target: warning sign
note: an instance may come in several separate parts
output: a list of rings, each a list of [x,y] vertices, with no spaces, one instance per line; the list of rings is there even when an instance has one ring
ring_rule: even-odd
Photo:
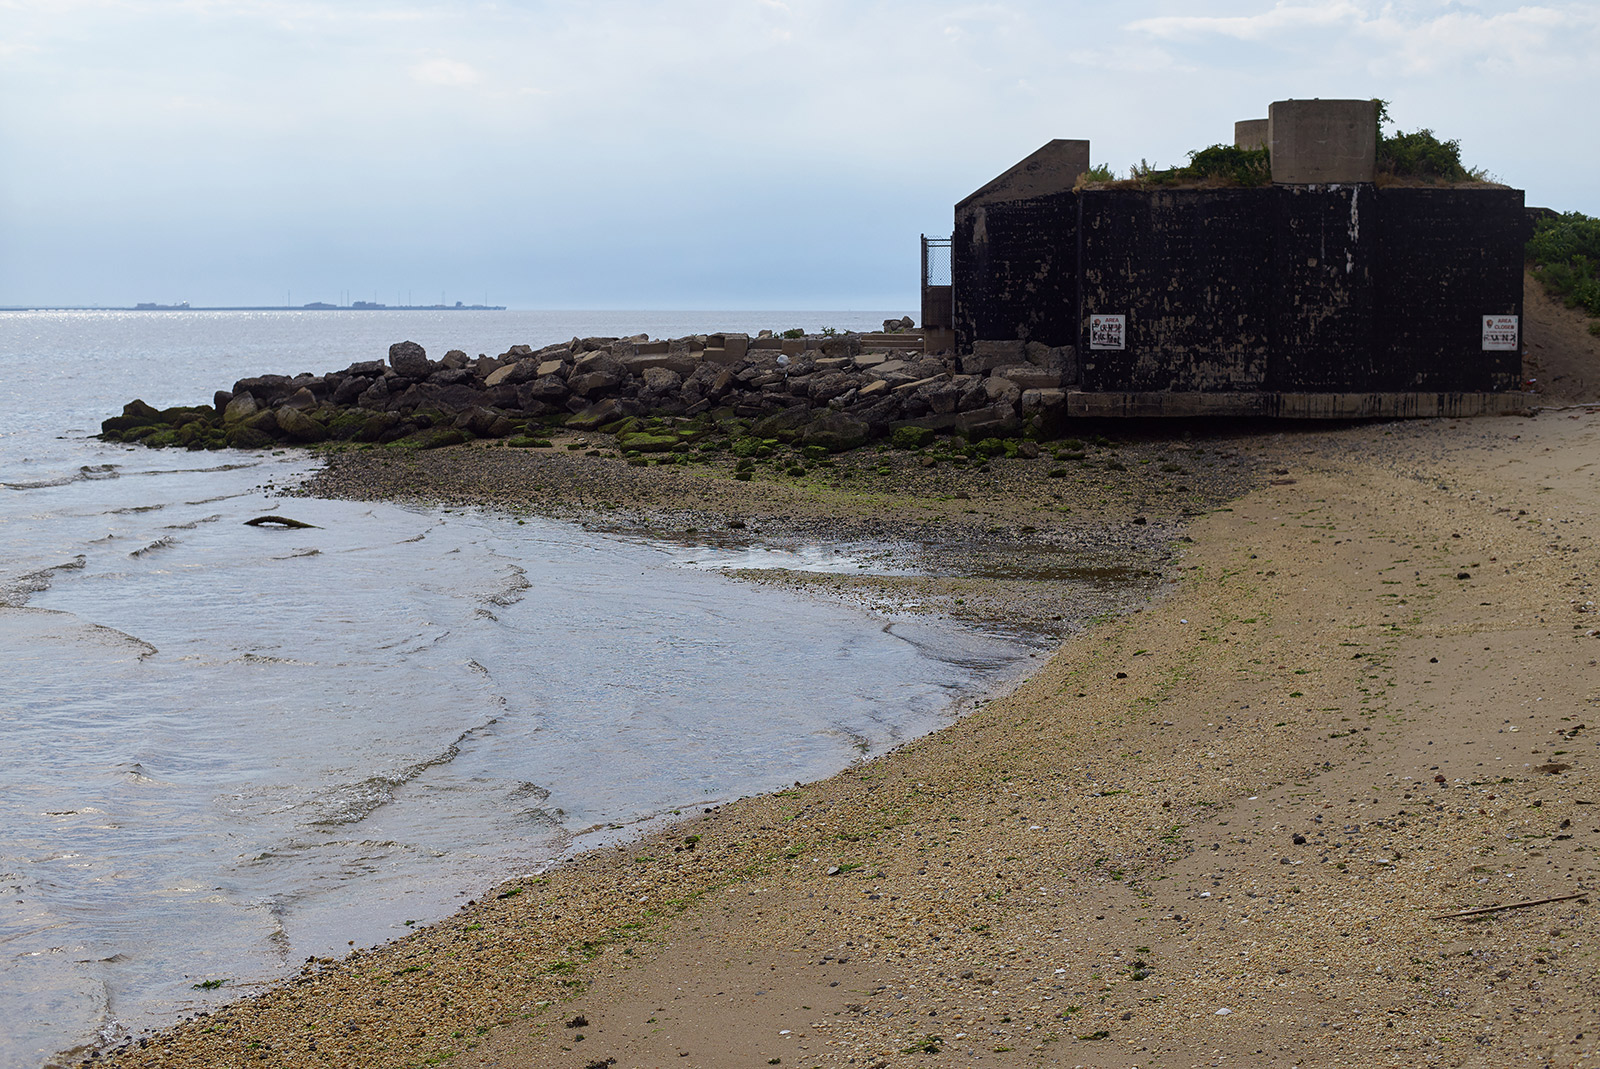
[[[1092,315],[1090,319],[1090,350],[1125,350],[1125,315]]]
[[[1484,315],[1482,319],[1482,350],[1487,351],[1519,351],[1519,317],[1512,315]]]

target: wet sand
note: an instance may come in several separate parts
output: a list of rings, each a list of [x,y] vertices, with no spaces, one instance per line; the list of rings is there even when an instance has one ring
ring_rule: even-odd
[[[719,807],[634,843],[594,850],[555,870],[492,889],[454,917],[387,947],[309,966],[298,980],[167,1031],[110,1059],[114,1065],[808,1066],[1589,1065],[1600,1063],[1600,902],[1584,895],[1600,875],[1600,595],[1600,405],[1511,418],[1222,433],[1186,444],[1217,460],[1209,483],[1159,441],[1118,447],[1123,470],[1050,477],[1055,460],[991,462],[994,487],[908,465],[877,493],[766,478],[738,484],[720,470],[631,469],[602,457],[546,458],[537,496],[515,482],[509,449],[415,458],[331,469],[349,492],[479,500],[681,533],[736,522],[785,538],[820,533],[909,537],[926,524],[976,544],[1116,537],[1154,561],[1163,589],[1147,608],[1109,616],[1068,638],[1030,680],[939,732],[825,781]],[[558,466],[592,461],[620,470],[632,490],[575,467],[568,486],[608,486],[600,502],[559,491]],[[1558,897],[1563,900],[1457,918],[1456,912]]]

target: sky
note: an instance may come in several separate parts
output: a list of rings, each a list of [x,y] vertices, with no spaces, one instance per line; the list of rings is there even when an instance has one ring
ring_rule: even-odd
[[[1528,203],[1600,215],[1600,147],[1592,111],[1600,90],[1600,3],[1359,2],[1355,0],[944,3],[859,0],[547,0],[429,3],[401,0],[0,0],[0,305],[190,302],[196,305],[463,300],[522,308],[917,309],[919,234],[948,235],[954,203],[1052,138],[1089,138],[1096,164],[1183,163],[1188,151],[1231,140],[1234,120],[1265,116],[1270,101],[1291,98],[1384,98],[1399,129],[1427,128],[1460,142],[1464,160],[1527,192]]]

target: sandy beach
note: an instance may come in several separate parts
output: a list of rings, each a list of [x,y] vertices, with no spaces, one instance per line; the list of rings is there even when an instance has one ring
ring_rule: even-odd
[[[550,872],[492,888],[455,916],[389,946],[309,964],[296,980],[94,1059],[115,1066],[821,1066],[1600,1065],[1600,902],[1586,895],[1600,877],[1600,596],[1600,403],[1600,361],[1581,329],[1529,352],[1549,406],[1536,416],[1334,427],[1232,427],[1162,438],[1137,428],[1075,460],[995,458],[983,473],[922,464],[913,454],[854,455],[804,479],[735,481],[732,468],[638,468],[576,450],[455,449],[396,458],[378,451],[337,457],[312,492],[423,498],[513,508],[667,534],[733,529],[762,537],[903,538],[935,545],[1115,546],[1126,566],[1146,572],[1153,600],[1131,599],[1069,636],[1025,683],[936,733],[833,778],[705,811],[639,841],[593,850]],[[1022,579],[984,602],[953,577],[923,581],[914,600],[950,615],[1049,617],[1047,585]],[[822,596],[873,600],[868,584],[778,576]]]

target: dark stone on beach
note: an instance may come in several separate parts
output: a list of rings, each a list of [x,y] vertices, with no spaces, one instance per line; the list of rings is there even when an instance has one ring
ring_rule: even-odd
[[[389,363],[396,373],[409,379],[418,380],[424,379],[433,371],[433,365],[427,358],[424,348],[415,342],[403,341],[391,345],[389,351]]]
[[[225,390],[218,390],[214,392],[213,405],[219,415],[222,413],[233,398],[232,392]]]
[[[559,402],[565,400],[570,393],[567,383],[559,375],[551,374],[538,379],[527,385],[526,390],[526,396],[543,401]],[[523,393],[519,391],[519,398]]]
[[[820,446],[832,452],[839,452],[854,448],[866,443],[871,436],[871,428],[868,423],[841,412],[823,410],[805,428],[800,439],[804,444]]]
[[[565,426],[578,430],[593,430],[604,424],[620,418],[626,415],[619,400],[614,398],[609,398],[585,407],[568,418]]]
[[[411,437],[419,449],[432,449],[461,444],[467,441],[467,435],[462,431],[453,427],[434,427],[418,431]]]
[[[297,389],[289,377],[282,375],[263,375],[238,380],[234,385],[232,391],[235,395],[246,392],[252,394],[260,404],[266,407],[274,407]]]
[[[374,442],[382,440],[385,434],[400,424],[401,420],[397,414],[389,412],[379,412],[370,414],[366,417],[356,435],[357,440],[367,442]]]
[[[566,383],[567,388],[574,394],[585,397],[591,397],[615,388],[620,382],[620,375],[604,371],[581,373],[575,371]]]
[[[296,442],[307,443],[325,440],[328,436],[328,429],[321,423],[295,408],[285,407],[274,410],[278,427],[287,437]]]
[[[312,391],[306,387],[300,387],[277,407],[294,409],[303,412],[309,411],[317,406],[318,402]]]
[[[356,403],[366,390],[377,380],[373,376],[345,376],[330,398],[336,404],[345,405]]]
[[[363,408],[378,410],[386,408],[390,403],[389,381],[387,375],[375,379],[356,399],[356,404]]]
[[[810,418],[809,410],[802,404],[757,420],[751,427],[751,435],[760,438],[775,438],[786,441],[791,441],[799,437]]]
[[[228,428],[225,433],[225,439],[229,447],[240,449],[253,449],[264,448],[275,443],[275,439],[268,434],[241,422]]]
[[[279,431],[279,423],[275,411],[271,409],[261,409],[251,416],[244,418],[243,424],[255,430],[275,437]]]
[[[481,406],[476,406],[461,413],[455,421],[455,426],[478,437],[498,438],[510,435],[518,429],[517,425],[503,414]]]
[[[419,383],[409,386],[401,396],[393,401],[391,407],[401,411],[420,409],[429,409],[454,414],[482,405],[488,400],[484,391],[465,385],[441,386],[431,383]]]
[[[448,386],[474,382],[476,377],[470,369],[462,368],[444,368],[431,374],[428,378],[428,383],[444,386]]]
[[[844,394],[860,385],[860,376],[836,371],[824,371],[811,376],[807,388],[808,395],[813,401],[822,403]]]
[[[233,424],[251,418],[261,411],[261,407],[252,394],[245,392],[234,395],[225,407],[223,413],[224,424]]]

